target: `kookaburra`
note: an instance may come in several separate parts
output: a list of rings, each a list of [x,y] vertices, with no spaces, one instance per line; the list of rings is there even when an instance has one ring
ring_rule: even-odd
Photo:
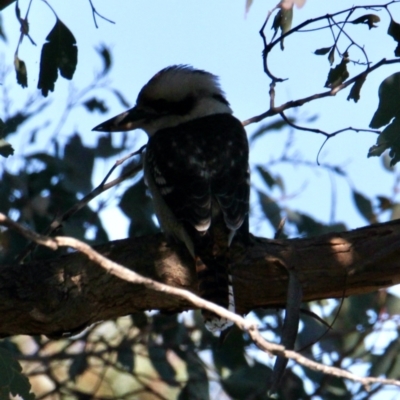
[[[95,131],[125,131],[139,128],[145,131],[149,138],[144,157],[144,177],[154,203],[155,211],[162,229],[168,237],[183,242],[195,261],[201,296],[234,311],[234,299],[231,279],[229,273],[229,248],[235,234],[244,240],[248,239],[249,187],[248,143],[245,131],[239,120],[235,118],[216,77],[210,73],[183,65],[169,66],[157,73],[140,91],[135,107],[95,127]],[[207,328],[212,331],[224,330],[232,323],[203,310]]]

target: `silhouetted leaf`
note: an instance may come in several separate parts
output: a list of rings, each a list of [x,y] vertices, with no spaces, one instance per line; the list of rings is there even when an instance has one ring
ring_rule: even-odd
[[[380,85],[378,93],[379,97],[379,103],[378,108],[375,113],[371,121],[369,126],[372,128],[378,128],[388,124],[394,117],[400,117],[400,72],[397,72],[385,79]]]
[[[375,223],[376,221],[376,217],[373,211],[372,204],[370,200],[360,193],[356,191],[353,190],[353,199],[355,203],[356,207],[360,213],[367,221],[371,223]]]
[[[80,137],[78,134],[74,134],[69,140],[65,146],[64,151],[64,161],[66,166],[65,177],[63,184],[65,187],[73,192],[80,192],[86,194],[92,190],[92,184],[91,180],[94,162],[94,156],[95,158],[94,150],[83,145]]]
[[[155,369],[159,374],[161,378],[171,386],[179,386],[179,384],[175,378],[176,373],[174,369],[168,361],[167,358],[167,353],[165,349],[161,347],[156,346],[152,345],[154,346],[149,346],[148,351],[149,357],[152,364]]]
[[[338,223],[330,225],[326,225],[316,220],[310,216],[306,214],[299,212],[291,210],[286,210],[288,222],[293,223],[297,228],[299,234],[306,234],[308,238],[332,232],[338,232],[346,230],[346,226],[342,223]]]
[[[133,322],[134,326],[138,328],[138,329],[142,329],[149,325],[149,321],[147,315],[143,312],[136,312],[130,316]]]
[[[388,32],[387,32],[398,44],[394,52],[396,57],[400,57],[400,24],[391,19],[391,21],[389,25]]]
[[[9,156],[14,154],[14,149],[11,144],[4,140],[5,139],[0,138],[0,155],[7,158]]]
[[[281,130],[284,128],[288,126],[288,125],[283,119],[279,119],[279,120],[265,124],[264,124],[259,128],[251,135],[249,140],[251,142],[260,137],[268,133],[270,133],[274,131]],[[297,121],[293,118],[288,117],[288,119],[291,123],[295,122]]]
[[[19,59],[16,55],[14,61],[14,67],[15,67],[17,83],[23,87],[24,88],[28,86],[27,75],[27,71],[26,66],[24,61]]]
[[[319,55],[324,55],[328,53],[332,48],[332,46],[328,47],[320,48],[316,50],[315,50],[314,54]]]
[[[4,348],[0,348],[0,381],[1,395],[5,395],[4,399],[9,399],[11,394],[14,396],[19,396],[25,400],[34,400],[36,395],[30,393],[31,385],[27,377],[22,372],[22,368],[18,362],[10,352]]]
[[[212,351],[213,360],[216,368],[221,372],[225,369],[228,369],[232,371],[240,367],[248,366],[245,355],[245,348],[246,344],[243,336],[243,332],[237,328],[233,328],[229,334],[226,338],[222,347],[219,343],[213,346]]]
[[[21,112],[16,112],[16,113],[4,121],[4,126],[2,129],[2,136],[5,137],[12,133],[15,133],[21,124],[25,122],[26,120],[32,116],[32,114],[28,114]]]
[[[276,201],[271,198],[265,194],[259,191],[257,191],[259,197],[259,201],[262,209],[265,215],[272,225],[275,230],[277,230],[282,219],[281,214],[281,210],[279,206],[277,205]]]
[[[246,15],[247,14],[253,2],[253,0],[246,0],[245,11]]]
[[[393,204],[391,200],[388,198],[384,196],[377,196],[378,204],[378,209],[379,207],[380,211],[384,211],[392,208]]]
[[[254,399],[267,399],[266,394],[268,387],[268,383],[272,373],[272,370],[265,365],[255,362],[254,366],[245,366],[237,369],[227,378],[222,380],[222,386],[229,395],[235,399],[247,399],[250,392]]]
[[[390,165],[393,166],[400,160],[400,118],[396,118],[378,135],[377,143],[370,148],[368,153],[368,157],[375,156],[380,156],[386,149],[390,149],[389,155],[392,159],[391,160]]]
[[[2,15],[0,15],[0,38],[5,42],[7,42],[7,38],[3,29],[3,24]]]
[[[326,386],[324,396],[324,400],[353,400],[353,395],[349,391],[343,379],[343,378],[333,376],[329,381]]]
[[[69,368],[68,373],[69,377],[72,381],[76,382],[76,378],[83,374],[88,368],[89,366],[87,361],[87,357],[85,353],[83,353],[75,356]]]
[[[120,91],[119,91],[115,89],[111,89],[112,92],[116,97],[122,106],[126,108],[130,108],[131,106],[131,105],[125,98]]]
[[[349,54],[345,53],[341,61],[335,68],[331,68],[329,72],[327,80],[325,84],[325,87],[333,88],[340,85],[341,84],[349,77],[349,74],[347,70],[347,64],[349,61],[348,55]]]
[[[135,355],[132,349],[132,345],[126,340],[123,340],[118,347],[117,352],[117,362],[121,364],[124,369],[128,372],[132,372],[134,368],[134,355]]]
[[[149,234],[157,232],[159,230],[156,226],[153,220],[154,210],[152,202],[149,196],[145,195],[147,190],[142,177],[136,184],[132,186],[125,192],[120,201],[119,206],[126,216],[132,220],[129,229],[132,234],[141,235]]]
[[[377,23],[380,21],[380,17],[378,15],[372,14],[367,14],[362,16],[361,16],[352,21],[350,21],[350,23],[355,24],[367,24],[370,30],[371,29],[376,27],[378,27],[374,24]]]
[[[99,137],[98,140],[95,153],[96,157],[98,157],[107,158],[115,155],[121,152],[124,148],[123,146],[121,147],[114,147],[112,141],[112,137],[110,133],[107,133],[107,134]]]
[[[328,58],[328,62],[329,60],[330,65],[333,65],[335,58],[335,51],[336,47],[334,45],[329,53]]]
[[[103,61],[103,70],[101,74],[104,76],[105,75],[109,72],[112,65],[112,59],[111,54],[109,50],[105,45],[101,45],[101,47],[97,49],[96,49],[98,53],[101,57]]]
[[[41,89],[43,96],[47,96],[49,91],[53,91],[58,75],[58,69],[60,72],[61,76],[67,79],[72,79],[77,63],[77,50],[76,41],[71,31],[57,18],[57,22],[45,40],[49,41],[43,45],[41,56],[38,89]]]
[[[183,357],[185,361],[187,366],[188,380],[178,397],[178,400],[209,400],[209,385],[208,380],[207,373],[202,363],[196,354],[192,352],[183,352],[179,354]]]
[[[259,173],[264,181],[270,189],[275,185],[276,185],[276,181],[272,176],[267,170],[260,166],[257,166],[256,168]]]
[[[349,95],[348,94],[347,100],[353,99],[355,103],[356,102],[357,103],[360,98],[360,92],[363,85],[366,79],[366,76],[368,75],[362,75],[356,80],[351,88]]]
[[[84,102],[83,104],[87,110],[91,112],[95,111],[99,111],[102,114],[106,113],[108,111],[108,107],[105,104],[103,100],[100,100],[94,97]]]

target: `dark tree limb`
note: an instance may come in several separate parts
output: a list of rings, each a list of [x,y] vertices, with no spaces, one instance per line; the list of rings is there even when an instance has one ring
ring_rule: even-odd
[[[243,314],[260,307],[281,307],[285,305],[289,270],[294,269],[302,284],[304,301],[339,297],[369,292],[400,283],[400,221],[395,221],[337,234],[331,234],[309,239],[273,240],[255,238],[254,244],[245,250],[239,243],[233,249],[235,264],[233,271],[235,295],[238,309]],[[184,300],[118,279],[81,254],[75,253],[53,260],[32,262],[22,265],[0,266],[0,336],[20,334],[49,334],[74,330],[85,325],[145,310],[157,309],[167,312],[179,312],[193,307]],[[191,259],[184,250],[166,245],[161,234],[111,242],[95,248],[100,253],[140,274],[175,287],[187,289],[196,293],[196,277]]]

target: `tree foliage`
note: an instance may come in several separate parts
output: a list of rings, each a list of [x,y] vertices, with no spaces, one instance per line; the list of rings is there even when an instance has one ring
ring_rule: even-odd
[[[3,338],[0,349],[0,398],[18,395],[25,399],[35,398],[162,399],[218,399],[221,392],[234,399],[266,399],[273,364],[259,352],[249,336],[234,328],[223,343],[204,329],[201,315],[197,312],[168,315],[156,312],[142,312],[93,326],[74,337],[49,338],[41,336]],[[303,236],[310,237],[346,230],[346,223],[339,221],[322,222],[303,211],[286,207],[281,200],[288,196],[285,186],[285,175],[275,173],[271,166],[288,164],[313,169],[316,165],[301,156],[294,156],[293,134],[296,129],[318,133],[328,140],[352,127],[330,132],[307,127],[315,118],[304,120],[296,115],[286,116],[287,110],[349,89],[348,100],[359,101],[367,76],[382,66],[400,62],[400,39],[397,0],[378,7],[381,17],[368,7],[355,6],[335,14],[328,14],[292,27],[293,6],[276,8],[267,18],[261,32],[264,41],[263,62],[264,71],[271,80],[271,107],[263,114],[243,122],[248,124],[279,115],[280,120],[264,121],[250,133],[250,146],[259,146],[271,132],[280,132],[286,139],[282,152],[269,161],[253,165],[255,213],[283,237]],[[0,186],[1,212],[39,233],[75,237],[93,245],[109,241],[106,222],[98,215],[107,205],[107,199],[90,206],[84,198],[93,190],[92,180],[97,162],[113,160],[122,152],[132,151],[125,136],[118,145],[108,134],[99,137],[94,145],[86,145],[79,131],[69,132],[65,141],[53,131],[47,144],[36,143],[38,130],[46,130],[46,122],[25,132],[26,124],[45,112],[52,96],[59,95],[55,84],[58,76],[71,80],[77,67],[78,47],[74,35],[56,14],[56,22],[42,46],[38,87],[44,97],[29,97],[18,111],[3,114],[0,126],[0,155],[4,157]],[[300,327],[294,348],[310,359],[348,369],[362,370],[365,375],[396,378],[400,375],[399,336],[395,328],[400,310],[400,299],[386,290],[345,299],[316,301],[302,304]],[[315,56],[327,58],[326,91],[276,106],[273,97],[283,79],[269,66],[275,45],[285,52],[284,41],[306,29],[312,34],[324,29],[332,30],[332,42],[314,51]],[[385,388],[375,383],[369,392],[360,384],[290,365],[278,390],[281,399],[368,399]],[[382,82],[379,89],[379,106],[371,118],[370,127],[378,135],[376,144],[372,144],[367,156],[381,156],[396,185],[398,178],[392,167],[400,160],[399,121],[400,73],[393,73]],[[140,153],[118,171],[121,180],[130,177],[129,184],[110,196],[118,196],[118,207],[130,221],[129,236],[154,234],[158,229],[140,170]],[[103,45],[98,51],[101,68],[89,83],[68,99],[60,119],[60,127],[76,108],[89,113],[107,114],[111,95],[124,107],[130,106],[123,94],[108,82],[114,61],[110,49]],[[352,186],[344,166],[321,163],[320,168],[349,184],[354,205],[367,224],[379,222],[390,213],[389,219],[398,219],[400,206],[395,194],[369,198]],[[67,250],[52,251],[32,243],[12,229],[2,229],[0,233],[0,265],[45,260],[62,256]],[[394,56],[372,64],[364,46],[352,39],[349,27],[368,30],[381,29],[387,23],[388,39],[395,41]],[[256,320],[268,338],[279,341],[283,324],[282,311],[264,308],[253,310],[251,317]],[[17,167],[8,164],[14,151],[10,143],[16,139],[38,144],[36,151],[22,155]],[[26,63],[19,58],[17,49],[14,62],[17,84],[23,87],[30,85]],[[21,28],[21,39],[29,36],[28,15],[22,18],[18,3],[14,3]],[[391,338],[381,347],[375,343],[383,328],[391,328]],[[6,37],[0,22],[0,39],[4,41]],[[349,73],[349,64],[358,68],[356,73]],[[356,51],[365,57],[360,61],[353,55]],[[3,102],[13,94],[3,91]],[[271,40],[264,33],[273,28]],[[100,16],[91,3],[94,17]],[[251,0],[245,6],[251,10]]]

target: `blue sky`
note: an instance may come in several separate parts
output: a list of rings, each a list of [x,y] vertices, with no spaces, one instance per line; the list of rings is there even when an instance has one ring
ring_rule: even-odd
[[[100,71],[101,63],[95,50],[101,42],[111,47],[114,63],[110,78],[114,87],[118,88],[133,105],[140,88],[159,70],[171,64],[190,64],[220,76],[222,85],[237,117],[242,121],[269,109],[269,80],[263,72],[261,59],[262,45],[258,32],[268,12],[277,3],[273,1],[255,0],[247,16],[244,0],[204,0],[200,1],[174,0],[109,1],[93,0],[98,12],[117,23],[111,24],[98,18],[99,30],[94,27],[89,3],[81,0],[49,1],[62,21],[71,29],[77,40],[79,51],[79,63],[72,85],[82,87],[92,80],[96,69]],[[278,164],[271,168],[272,173],[282,175],[286,188],[285,197],[277,190],[272,193],[285,206],[305,212],[324,222],[330,221],[332,205],[332,181],[336,191],[335,220],[345,222],[350,229],[367,224],[353,207],[350,186],[368,196],[382,195],[391,197],[394,183],[394,174],[383,170],[380,158],[366,158],[369,147],[375,143],[376,135],[371,133],[357,133],[348,131],[326,143],[320,155],[320,161],[345,167],[349,174],[351,184],[336,177],[330,178],[323,168],[294,167],[286,164]],[[276,105],[323,91],[329,69],[328,58],[312,54],[318,48],[331,46],[332,42],[329,31],[318,31],[313,33],[292,35],[285,42],[285,51],[281,52],[277,47],[271,55],[271,68],[278,76],[289,79],[276,87]],[[331,132],[346,127],[367,128],[378,103],[377,91],[381,81],[399,69],[398,65],[382,68],[369,76],[361,92],[361,99],[357,104],[347,101],[348,89],[331,98],[315,101],[286,114],[297,117],[303,126],[309,117],[317,115],[318,119],[308,125]],[[44,2],[34,0],[29,17],[31,37],[39,44],[36,48],[25,39],[18,56],[27,62],[29,77],[29,89],[22,89],[14,83],[14,73],[9,74],[3,85],[11,90],[15,108],[36,91],[41,46],[56,21],[53,14]],[[62,141],[76,131],[80,132],[86,144],[96,144],[97,134],[90,130],[107,118],[123,111],[121,104],[106,91],[98,90],[97,95],[106,100],[110,110],[108,115],[91,114],[79,109],[75,110],[57,135]],[[365,46],[371,61],[376,62],[385,57],[392,58],[396,43],[386,34],[389,21],[386,12],[380,12],[381,21],[378,28],[370,30],[364,25],[350,26],[348,31],[360,45]],[[47,147],[49,138],[56,126],[56,119],[51,116],[60,113],[71,88],[71,83],[59,78],[55,92],[49,95],[52,105],[42,119],[52,118],[51,126],[39,132],[36,144],[28,145],[13,135],[10,140],[18,152],[24,151],[31,152]],[[308,0],[302,9],[295,9],[293,24],[356,4],[376,4],[380,1],[332,1]],[[279,157],[287,139],[287,132],[279,131],[268,135],[252,147],[251,160],[261,164]],[[292,153],[314,164],[324,137],[310,132],[294,132]],[[127,223],[117,206],[120,189],[104,196],[109,202],[109,206],[102,214],[113,239],[125,238]],[[7,51],[3,65],[12,65],[19,32],[12,5],[2,13],[9,44],[0,44]],[[252,231],[270,237],[273,233],[268,222],[258,223],[254,217]],[[93,182],[96,186],[112,165],[111,161],[106,164],[99,161]],[[130,136],[133,150],[146,140],[144,133],[134,132]],[[391,8],[393,16],[400,22],[400,4]],[[19,0],[23,15],[28,5],[28,0]],[[355,65],[349,64],[350,72],[362,72]],[[351,51],[350,58],[361,59],[361,54]],[[260,124],[246,127],[250,135]],[[261,188],[260,180],[255,175],[252,180]],[[8,165],[18,162],[16,157],[7,161]],[[270,39],[272,32],[268,26],[266,33]],[[262,215],[255,205],[254,215]],[[355,17],[369,12],[359,11]]]
[[[187,0],[115,2],[94,1],[98,12],[116,22],[112,24],[98,18],[99,30],[94,27],[89,3],[75,0],[66,2],[50,2],[60,18],[74,32],[79,48],[79,61],[73,84],[80,87],[92,80],[95,70],[101,67],[95,48],[104,43],[112,49],[115,62],[110,77],[114,86],[123,92],[127,99],[133,104],[140,89],[154,73],[168,65],[183,63],[207,70],[220,76],[222,85],[237,117],[243,120],[267,110],[269,105],[269,80],[263,72],[261,59],[262,45],[258,32],[269,10],[273,8],[275,2],[255,0],[246,16],[244,2],[227,0],[194,2]],[[335,220],[346,222],[351,229],[365,224],[352,205],[349,186],[344,179],[330,178],[322,167],[314,169],[278,164],[271,171],[283,177],[286,187],[285,196],[277,191],[273,194],[288,207],[306,212],[325,222],[330,220],[332,202],[331,189],[332,179],[337,190]],[[330,46],[332,42],[329,31],[318,31],[313,33],[293,35],[286,40],[284,53],[277,48],[271,55],[270,68],[281,77],[290,79],[276,86],[276,105],[295,99],[323,91],[329,67],[326,57],[313,55],[314,49]],[[366,159],[367,150],[376,140],[375,134],[346,132],[329,141],[320,154],[320,161],[347,167],[353,187],[369,196],[374,194],[391,195],[394,175],[383,170],[379,159]],[[377,92],[380,82],[399,68],[395,66],[383,68],[369,76],[361,92],[361,99],[357,104],[347,101],[348,89],[340,93],[335,97],[319,100],[287,113],[288,117],[296,115],[304,125],[310,116],[319,116],[310,126],[330,131],[350,126],[366,129],[378,103]],[[34,1],[29,15],[31,36],[39,44],[36,48],[25,39],[18,56],[28,63],[29,89],[23,89],[13,84],[14,77],[11,73],[6,84],[12,86],[12,92],[16,102],[36,90],[41,45],[55,22],[54,15],[44,2]],[[395,43],[386,33],[389,20],[386,13],[382,12],[379,28],[370,30],[364,25],[350,26],[349,31],[361,45],[365,45],[371,61],[375,62],[384,57],[392,57]],[[95,143],[96,135],[90,129],[106,118],[123,111],[122,106],[106,92],[97,91],[110,107],[109,115],[88,114],[82,110],[75,111],[58,134],[60,138],[66,138],[75,131],[79,131],[88,145]],[[261,163],[279,157],[288,135],[281,131],[267,135],[252,148],[251,160]],[[295,9],[293,26],[307,19],[333,12],[353,4],[346,1],[328,3],[315,0],[307,0],[303,8]],[[307,132],[295,132],[292,152],[313,163],[324,138],[320,135]],[[6,65],[11,65],[19,31],[13,7],[9,7],[2,15],[9,41]],[[113,220],[112,238],[124,237],[126,224],[123,218],[112,204],[102,215]],[[49,96],[53,103],[51,112],[56,114],[64,102],[71,84],[59,78],[55,92]],[[254,225],[256,233],[272,235],[268,222]],[[99,164],[93,183],[97,184],[110,165]],[[144,133],[134,132],[131,137],[133,147],[135,138],[145,141]],[[42,132],[36,146],[44,145],[48,133]],[[400,22],[400,7],[396,6],[391,9]],[[28,4],[26,0],[19,3],[23,14]],[[361,59],[361,55],[351,51],[351,59]],[[349,64],[349,70],[361,72],[361,68]],[[247,127],[249,134],[260,124]],[[265,32],[270,38],[272,33],[269,26]],[[355,4],[373,4],[377,2],[365,1]],[[255,209],[255,215],[260,215],[259,210]]]

